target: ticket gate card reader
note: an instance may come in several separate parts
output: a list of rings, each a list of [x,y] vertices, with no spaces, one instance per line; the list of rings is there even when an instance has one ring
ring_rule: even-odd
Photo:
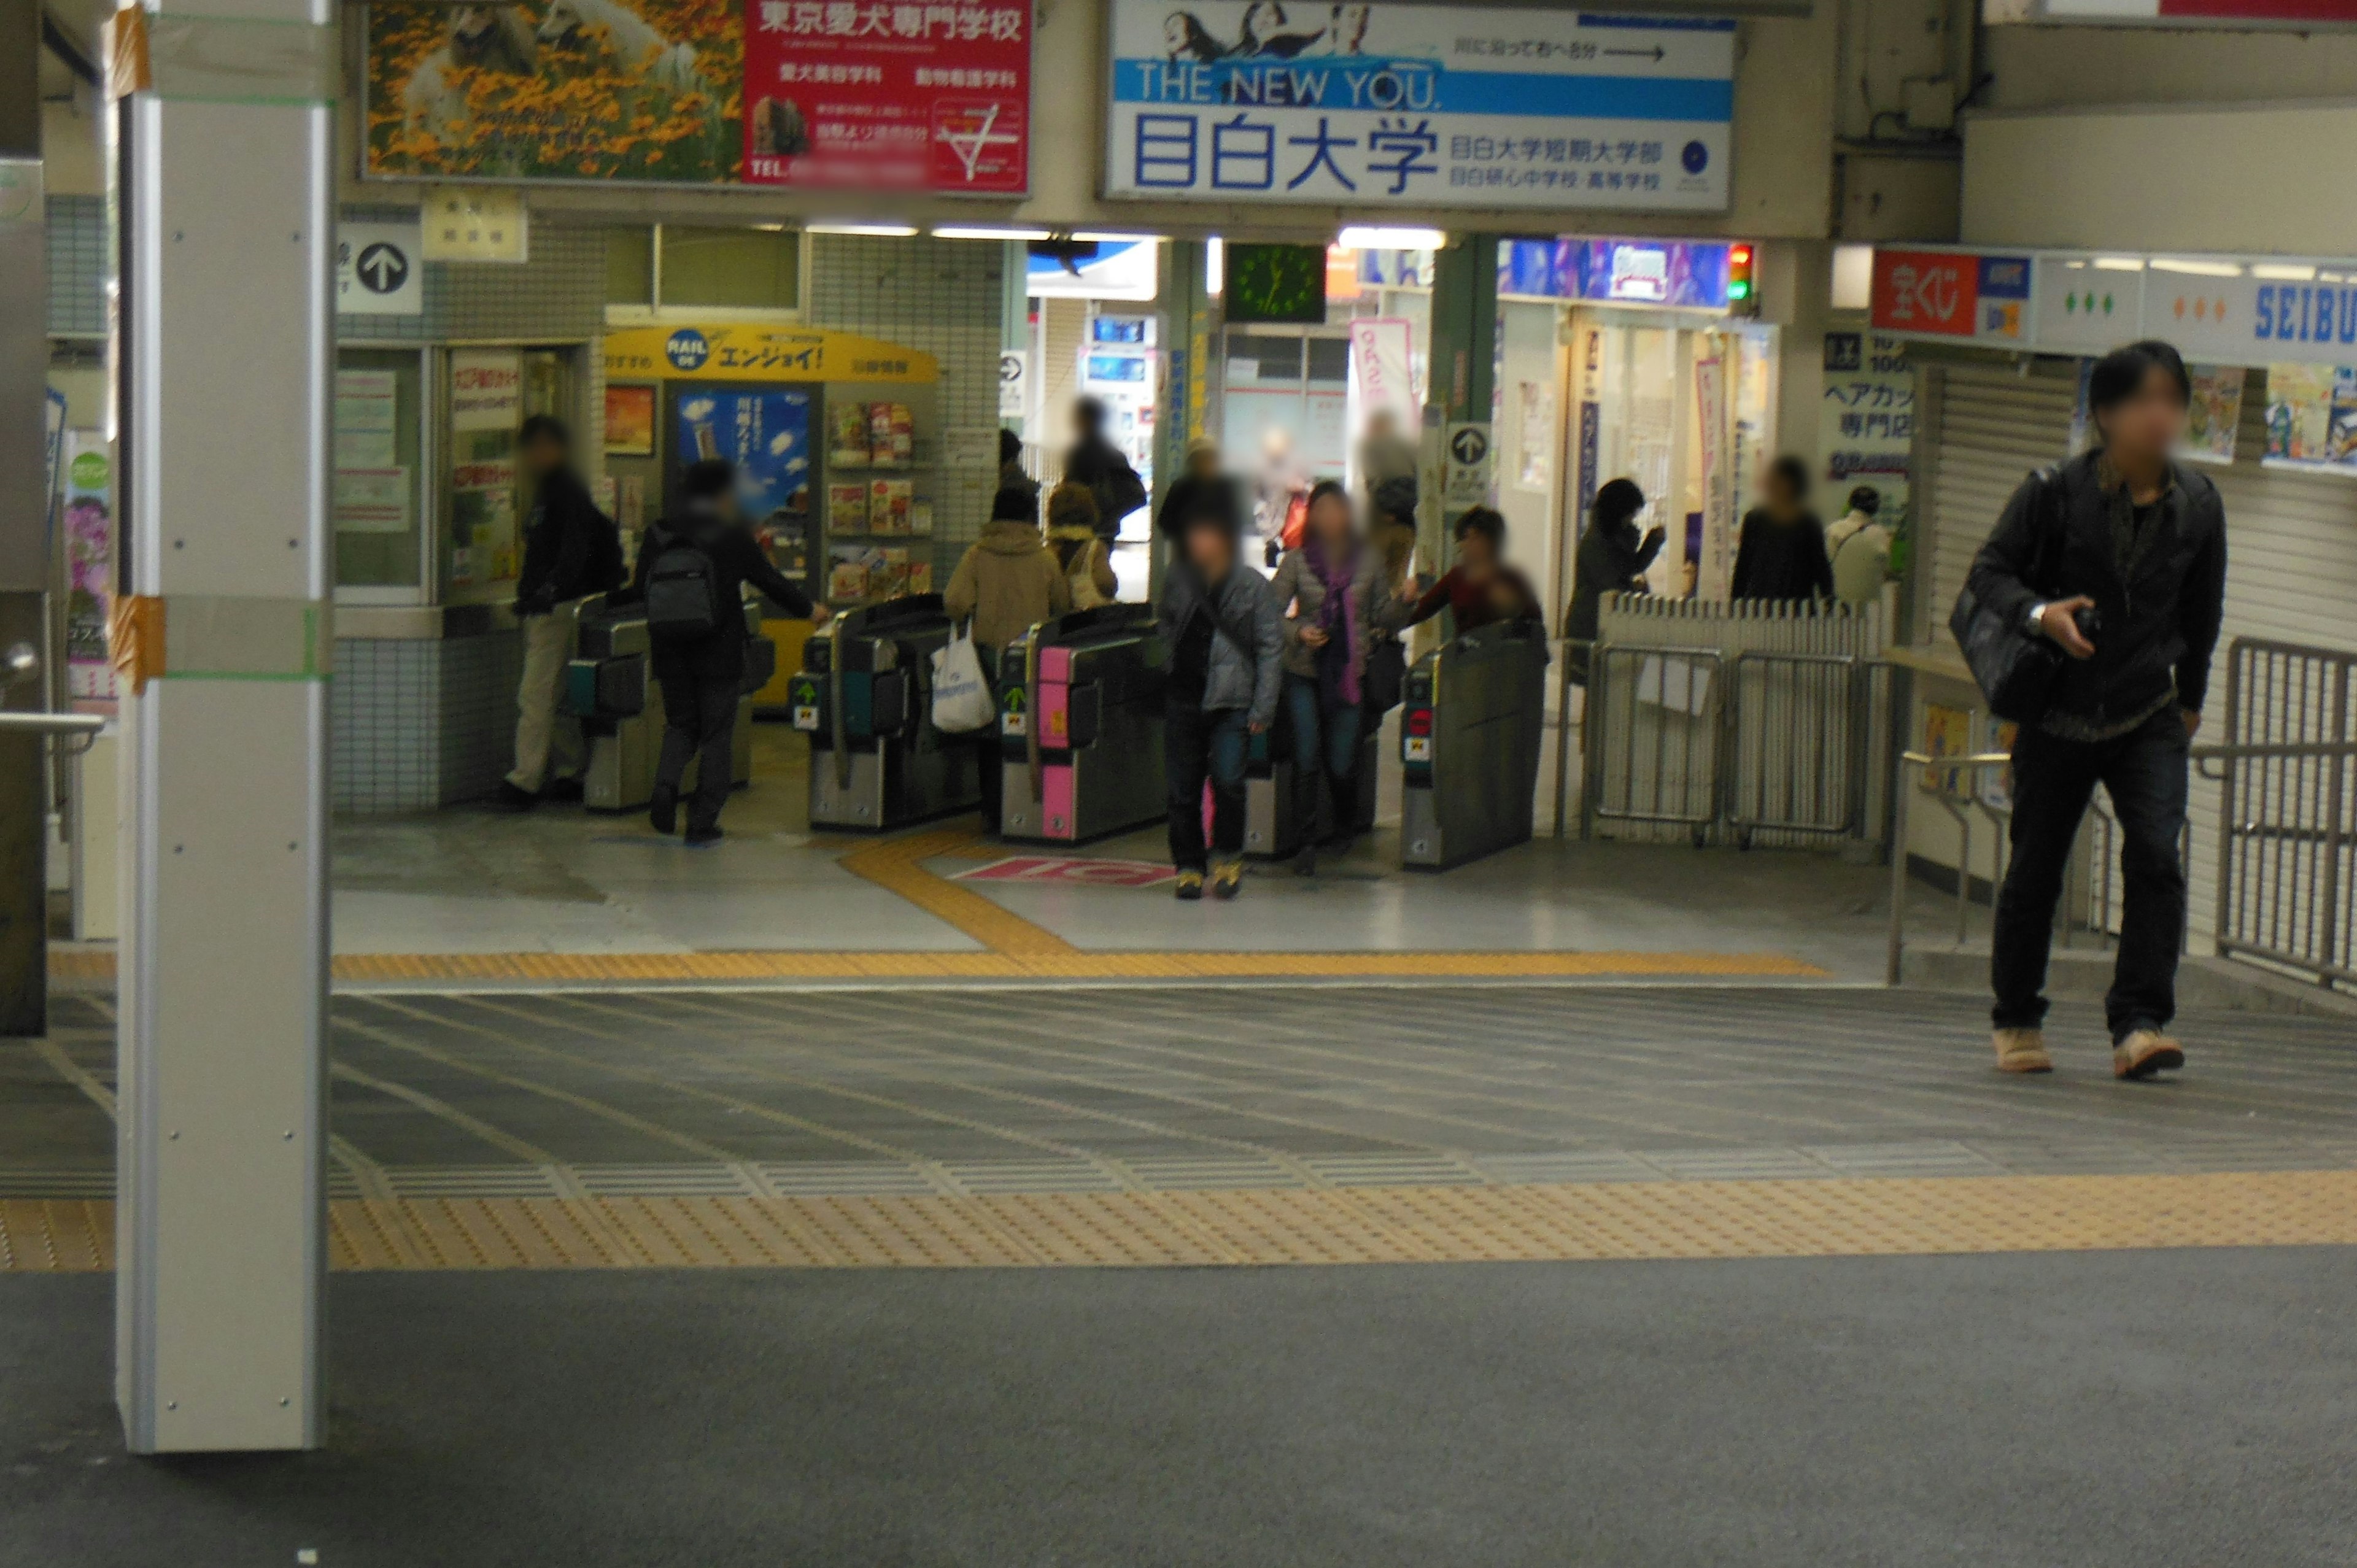
[[[614,606],[601,594],[585,598],[579,606],[575,658],[567,663],[563,698],[565,710],[582,722],[585,754],[582,777],[585,808],[599,812],[643,809],[651,798],[665,719],[662,691],[651,672],[650,639],[642,607],[636,603]],[[751,693],[768,682],[774,646],[757,637],[758,646],[748,644],[747,671],[732,739],[732,786],[743,786],[751,780]],[[758,635],[760,610],[757,600],[743,606],[748,636]],[[681,789],[692,790],[699,764],[692,757]]]
[[[1075,843],[1150,822],[1166,815],[1163,703],[1168,659],[1148,604],[1118,603],[1079,611],[1039,624],[1005,650],[999,671],[1003,838]]]
[[[1296,769],[1306,763],[1292,739],[1289,709],[1281,711],[1277,725],[1251,738],[1246,765],[1244,854],[1254,857],[1289,858],[1301,847],[1304,825],[1297,821],[1295,790]],[[1362,726],[1355,773],[1358,799],[1352,805],[1351,829],[1355,835],[1372,831],[1375,814],[1375,782],[1380,756],[1379,724]],[[1308,766],[1317,766],[1316,759],[1306,759]]]
[[[1453,639],[1425,655],[1407,674],[1401,726],[1403,865],[1411,868],[1448,869],[1532,838],[1535,787],[1544,725],[1544,699],[1548,650],[1543,626],[1534,620],[1488,625]]]
[[[845,612],[814,633],[805,644],[803,666],[788,684],[792,725],[811,736],[809,820],[812,828],[888,829],[975,807],[980,800],[978,749],[972,737],[942,734],[931,721],[931,659],[949,640],[952,628],[938,594],[899,597]]]

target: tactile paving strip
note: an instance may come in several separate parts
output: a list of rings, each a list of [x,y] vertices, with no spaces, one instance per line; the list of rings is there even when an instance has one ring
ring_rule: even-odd
[[[1172,1266],[1857,1256],[2195,1247],[2357,1244],[2357,1171],[2298,1171],[2168,1175],[1723,1181],[980,1195],[702,1196],[338,1199],[329,1204],[331,1258],[338,1269]],[[113,1204],[100,1199],[0,1200],[0,1272],[90,1272],[113,1266]]]

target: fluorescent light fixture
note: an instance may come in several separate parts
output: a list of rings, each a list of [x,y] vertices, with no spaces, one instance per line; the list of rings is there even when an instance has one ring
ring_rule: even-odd
[[[2084,270],[2088,264],[2084,260],[2065,260],[2062,264],[2069,269],[2077,270]]]
[[[882,237],[913,237],[920,232],[915,226],[887,221],[843,220],[814,220],[805,226],[807,231],[817,234]]]
[[[758,231],[770,232],[784,232],[787,226],[782,223],[763,223],[751,226]]]
[[[1215,298],[1222,294],[1224,280],[1224,240],[1214,235],[1206,241],[1205,267],[1205,294]]]
[[[1833,252],[1831,275],[1831,305],[1835,310],[1865,310],[1870,308],[1874,247],[1868,243],[1836,244]]]
[[[2244,269],[2239,263],[2167,258],[2155,258],[2148,263],[2152,269],[2176,274],[2217,277],[2238,277],[2244,275]]]
[[[2309,264],[2267,263],[2253,263],[2250,268],[2251,276],[2260,279],[2276,281],[2311,281],[2318,277],[2318,268]]]
[[[1052,237],[1049,231],[1037,229],[945,226],[937,226],[931,231],[934,238],[952,240],[1017,241],[1028,242],[1046,241]]]
[[[1147,242],[1164,242],[1167,237],[1152,234],[1085,231],[1074,233],[1071,238],[1078,242],[1108,244],[1131,244]]]
[[[1343,228],[1337,241],[1343,247],[1355,250],[1426,250],[1442,248],[1447,239],[1445,231],[1433,229],[1355,226]]]
[[[2319,272],[2317,275],[2319,281],[2330,284],[2341,284],[2348,281],[2347,277],[2342,274],[2331,272]]]
[[[2094,257],[2093,265],[2100,270],[2125,272],[2141,272],[2144,268],[2144,263],[2141,258],[2109,256]]]

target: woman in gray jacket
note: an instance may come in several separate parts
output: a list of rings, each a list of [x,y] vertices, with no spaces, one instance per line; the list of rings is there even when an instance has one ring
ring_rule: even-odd
[[[1159,514],[1159,529],[1173,545],[1156,615],[1169,660],[1166,706],[1166,776],[1169,842],[1181,900],[1201,897],[1208,872],[1214,897],[1232,899],[1241,888],[1247,737],[1267,731],[1276,710],[1284,636],[1279,607],[1266,579],[1242,561],[1239,544],[1243,522],[1233,487],[1225,480],[1189,478],[1174,484]],[[1211,842],[1207,854],[1200,802],[1207,779],[1213,798]]]
[[[1382,629],[1383,574],[1377,553],[1361,539],[1344,488],[1329,479],[1310,490],[1302,545],[1285,555],[1271,582],[1275,602],[1291,609],[1285,622],[1284,688],[1292,734],[1294,808],[1302,840],[1295,863],[1296,875],[1314,875],[1320,845],[1346,854],[1360,815],[1360,788],[1356,768],[1361,729],[1364,671],[1371,641]],[[1321,801],[1330,796],[1330,815],[1321,811]]]

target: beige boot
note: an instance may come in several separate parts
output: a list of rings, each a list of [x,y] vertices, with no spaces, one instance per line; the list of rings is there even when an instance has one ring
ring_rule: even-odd
[[[2010,1073],[2044,1073],[2052,1071],[2053,1063],[2046,1048],[2041,1029],[2035,1027],[1995,1029],[1993,1036],[1999,1070]]]
[[[2114,1048],[2115,1077],[2126,1079],[2147,1079],[2160,1071],[2181,1069],[2186,1058],[2179,1041],[2148,1028],[2135,1030]]]

